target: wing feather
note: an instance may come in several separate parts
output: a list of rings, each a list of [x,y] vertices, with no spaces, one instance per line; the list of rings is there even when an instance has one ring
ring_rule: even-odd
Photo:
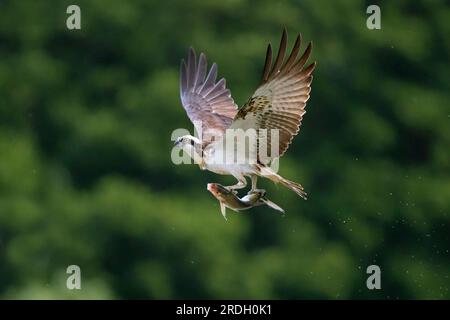
[[[280,67],[283,62],[285,56],[287,40],[287,32],[284,28],[280,44],[278,53],[272,69],[271,73],[274,77],[280,70]]]
[[[209,89],[215,86],[214,85],[214,84],[217,78],[217,65],[218,64],[214,63],[213,64],[204,83],[199,89],[198,93],[202,95],[206,94]]]
[[[287,38],[287,33],[284,29],[281,39],[280,48],[272,67],[272,49],[270,43],[267,50],[261,83],[253,95],[244,106],[240,108],[230,128],[251,129],[261,130],[259,129],[279,130],[278,152],[265,158],[267,163],[275,158],[283,155],[288,148],[294,136],[298,134],[305,110],[306,104],[310,96],[312,77],[316,62],[304,67],[311,54],[312,48],[312,43],[308,44],[303,54],[298,58],[301,42],[301,35],[298,34],[290,55],[285,61]],[[258,141],[259,146],[261,137],[267,137],[268,141],[267,150],[271,150],[272,146],[276,142],[271,140],[270,134],[263,134]]]
[[[262,83],[265,83],[268,79],[269,74],[272,63],[272,51],[271,44],[269,44],[267,48],[266,57],[264,66],[262,79]]]
[[[183,59],[180,68],[180,93],[182,104],[186,111],[189,118],[193,123],[204,144],[208,144],[216,137],[222,135],[224,131],[228,128],[237,112],[237,107],[231,95],[230,90],[226,88],[226,80],[223,78],[216,82],[217,76],[217,64],[213,63],[208,73],[206,56],[202,53],[200,54],[197,65],[196,56],[194,49],[190,47],[188,55],[187,64]]]
[[[198,88],[202,81],[204,81],[206,75],[206,71],[207,65],[205,56],[202,52],[200,55],[200,56],[196,74],[193,86],[193,88]]]
[[[290,55],[283,66],[281,70],[283,71],[281,72],[288,72],[295,61],[295,58],[296,60],[300,48],[301,40],[301,36],[302,35],[298,34],[293,48]]]

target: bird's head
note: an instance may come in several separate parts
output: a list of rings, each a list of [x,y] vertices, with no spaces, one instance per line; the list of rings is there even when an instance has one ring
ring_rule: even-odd
[[[198,164],[203,171],[205,166],[202,149],[202,144],[201,140],[193,136],[189,135],[185,135],[180,137],[175,140],[174,145],[182,149],[190,158],[194,160],[194,163]]]
[[[201,141],[197,138],[193,136],[189,135],[185,135],[177,138],[174,143],[174,145],[179,147],[183,149],[185,149],[185,147],[194,147],[197,145],[201,144]]]

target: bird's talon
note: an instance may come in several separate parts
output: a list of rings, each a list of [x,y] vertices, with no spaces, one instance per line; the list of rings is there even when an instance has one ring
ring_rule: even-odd
[[[262,195],[266,194],[266,190],[264,189],[253,189],[255,190],[251,190],[247,193],[250,194],[262,194]]]
[[[237,195],[238,191],[235,189],[230,187],[226,187],[224,188],[231,192],[235,195]]]

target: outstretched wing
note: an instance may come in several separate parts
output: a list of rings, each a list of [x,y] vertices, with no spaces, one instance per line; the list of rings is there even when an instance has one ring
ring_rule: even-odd
[[[237,107],[231,96],[230,90],[226,88],[226,80],[223,78],[216,82],[217,74],[217,65],[215,62],[207,75],[207,63],[205,55],[201,53],[197,64],[194,48],[190,48],[187,61],[187,65],[182,59],[180,74],[180,92],[182,104],[186,111],[189,118],[193,123],[204,144],[211,142],[212,137],[217,137],[222,135],[226,128],[230,126],[237,112]]]
[[[310,55],[312,47],[310,43],[301,57],[297,59],[301,41],[301,34],[298,35],[291,53],[285,60],[287,37],[287,31],[284,29],[278,54],[272,67],[272,49],[270,43],[268,47],[261,84],[249,100],[238,112],[230,128],[237,129],[256,129],[259,133],[260,129],[267,129],[267,135],[259,135],[257,143],[261,144],[261,138],[267,138],[267,151],[273,150],[272,145],[278,142],[272,141],[270,130],[277,129],[279,134],[278,149],[278,154],[273,155],[269,154],[265,158],[267,163],[285,153],[294,136],[298,133],[305,110],[306,103],[310,96],[312,78],[312,73],[315,67],[315,62],[306,67],[304,67]]]

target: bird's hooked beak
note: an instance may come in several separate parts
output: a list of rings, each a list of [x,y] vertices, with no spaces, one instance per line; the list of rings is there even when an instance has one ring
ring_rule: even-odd
[[[181,140],[182,139],[178,138],[174,141],[174,146],[178,146],[180,144]]]

